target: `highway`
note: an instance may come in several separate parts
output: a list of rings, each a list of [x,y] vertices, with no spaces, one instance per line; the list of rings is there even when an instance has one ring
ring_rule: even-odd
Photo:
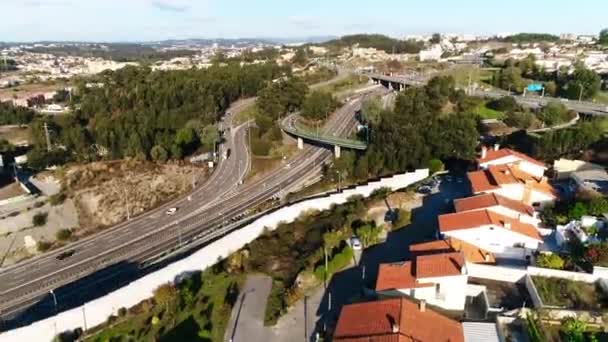
[[[304,150],[288,162],[289,167],[276,170],[250,184],[237,185],[247,172],[249,160],[246,142],[246,123],[230,130],[223,148],[230,148],[232,152],[228,159],[220,163],[208,181],[198,187],[190,194],[133,219],[54,251],[6,268],[0,271],[0,306],[1,318],[5,323],[3,329],[15,327],[41,318],[52,313],[54,309],[50,294],[52,289],[60,311],[88,299],[91,292],[100,291],[129,280],[141,273],[140,265],[167,251],[186,244],[191,240],[205,241],[215,237],[236,218],[247,214],[249,209],[268,200],[277,197],[319,173],[323,165],[333,157],[330,151],[314,146],[306,146]],[[356,127],[354,112],[360,108],[362,95],[350,101],[330,118],[322,131],[344,135]],[[73,255],[63,260],[58,260],[57,256],[66,251],[74,251]],[[166,215],[165,211],[171,207],[178,207],[176,215]],[[238,103],[228,111],[233,115],[243,104]],[[225,119],[227,126],[232,121],[230,116]]]

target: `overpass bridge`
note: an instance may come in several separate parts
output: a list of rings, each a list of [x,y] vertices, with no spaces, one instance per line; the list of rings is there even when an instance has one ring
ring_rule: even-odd
[[[282,120],[280,126],[282,130],[291,135],[297,137],[298,141],[298,149],[304,149],[304,140],[315,142],[324,145],[329,145],[334,147],[335,158],[340,158],[341,148],[345,148],[359,150],[363,150],[367,149],[367,143],[357,140],[337,137],[329,134],[329,132],[322,132],[303,125],[298,122],[298,115],[292,115]]]
[[[513,97],[520,105],[531,108],[538,108],[544,106],[553,101],[562,103],[568,109],[583,114],[594,116],[603,116],[608,117],[608,105],[585,101],[568,100],[560,98],[548,97],[515,95],[503,90],[490,90],[468,89],[467,94],[474,96],[479,96],[494,99],[509,96]],[[416,73],[405,75],[386,75],[378,73],[361,73],[361,75],[369,77],[374,83],[381,84],[387,88],[399,91],[409,86],[425,86],[431,77]]]

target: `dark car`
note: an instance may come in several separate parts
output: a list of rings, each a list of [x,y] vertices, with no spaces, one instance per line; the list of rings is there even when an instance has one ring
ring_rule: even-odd
[[[62,260],[66,259],[70,257],[74,254],[75,254],[75,250],[69,250],[60,254],[56,257],[58,260]]]

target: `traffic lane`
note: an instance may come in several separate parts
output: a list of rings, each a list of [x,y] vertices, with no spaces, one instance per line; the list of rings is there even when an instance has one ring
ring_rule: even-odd
[[[286,180],[289,182],[292,180],[290,179]],[[280,189],[280,188],[279,187],[279,189]]]

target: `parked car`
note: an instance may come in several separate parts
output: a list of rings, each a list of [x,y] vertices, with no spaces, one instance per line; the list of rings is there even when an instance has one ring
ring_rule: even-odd
[[[354,250],[360,250],[362,249],[362,245],[361,242],[358,237],[354,236],[350,239],[351,248]]]
[[[64,252],[60,254],[56,257],[59,260],[63,260],[68,258],[72,256],[75,252],[76,251],[72,249]]]
[[[178,208],[176,207],[172,207],[168,209],[167,208],[166,214],[169,215],[174,215],[178,210]]]

